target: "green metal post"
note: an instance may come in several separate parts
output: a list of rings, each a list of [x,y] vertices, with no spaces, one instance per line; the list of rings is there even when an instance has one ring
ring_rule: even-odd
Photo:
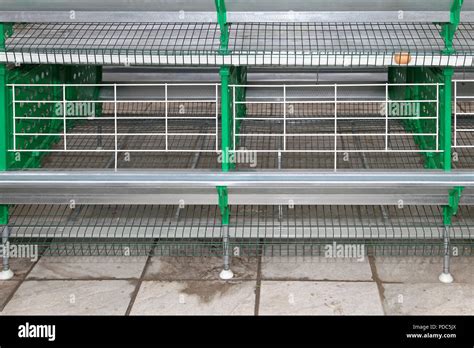
[[[232,133],[231,106],[231,98],[229,89],[230,73],[230,68],[225,66],[220,68],[221,88],[221,136],[222,158],[222,169],[225,173],[231,169],[230,158],[230,153]]]
[[[447,67],[443,69],[443,82],[444,86],[442,92],[442,96],[440,112],[440,147],[443,152],[441,161],[443,170],[447,171],[451,171],[451,133],[452,129],[451,124],[452,108],[451,104],[452,100],[452,77],[454,72],[452,67]],[[450,9],[450,23],[442,23],[442,29],[441,33],[445,44],[445,48],[442,52],[443,55],[451,55],[455,53],[455,50],[453,46],[453,39],[460,22],[460,16],[463,3],[463,0],[453,0]]]
[[[232,167],[229,155],[232,142],[232,132],[231,99],[229,87],[231,76],[231,69],[227,66],[222,66],[220,70],[221,88],[221,142],[222,170],[227,173]],[[230,246],[229,229],[230,211],[228,203],[228,188],[223,186],[217,188],[219,199],[219,206],[221,214],[222,224],[223,248],[224,267],[220,275],[221,279],[225,280],[233,278],[233,274],[230,268]],[[225,0],[215,0],[218,21],[220,29],[220,46],[219,51],[221,55],[225,55],[229,53],[228,46],[229,36]]]
[[[443,218],[444,224],[450,226],[452,223],[452,217],[456,215],[458,211],[461,198],[464,188],[462,187],[456,187],[449,192],[449,196],[448,205],[444,207]]]
[[[215,2],[217,13],[217,18],[219,25],[221,34],[220,35],[220,54],[227,54],[228,52],[229,31],[228,27],[225,0],[215,0]]]
[[[229,85],[230,71],[229,67],[221,67],[220,71],[221,83],[221,142],[222,170],[227,173],[231,168],[231,164],[229,160],[231,141],[231,118]],[[223,225],[229,225],[229,218],[228,195],[227,187],[217,187],[219,198],[219,204]]]
[[[464,0],[453,0],[450,10],[450,22],[442,24],[442,35],[445,42],[445,48],[442,53],[449,54],[453,54],[455,51],[453,45],[453,39],[460,22],[461,11]]]
[[[451,171],[451,150],[452,126],[451,122],[452,112],[452,85],[453,67],[447,67],[443,69],[443,83],[444,83],[440,114],[440,139],[442,152],[442,169],[445,171]],[[450,272],[450,231],[452,223],[452,217],[457,213],[460,200],[463,189],[462,187],[456,187],[450,191],[448,205],[443,208],[443,221],[444,225],[443,242],[444,249],[443,270],[438,279],[444,283],[452,283],[454,279]],[[451,7],[450,19],[450,23],[443,23],[441,35],[442,34],[446,48],[441,53],[445,55],[451,55],[455,53],[453,45],[453,38],[460,22],[460,16],[463,0],[453,0]]]
[[[452,84],[453,68],[448,67],[443,69],[443,80],[444,86],[443,86],[441,107],[439,115],[440,119],[440,148],[443,152],[441,161],[442,169],[445,171],[451,171],[451,143],[452,119],[451,121],[452,113]]]

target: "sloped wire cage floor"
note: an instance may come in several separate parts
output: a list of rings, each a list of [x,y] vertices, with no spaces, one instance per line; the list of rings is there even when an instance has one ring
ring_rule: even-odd
[[[165,64],[172,65],[220,65],[224,64],[270,66],[330,66],[335,64],[342,66],[386,66],[393,63],[393,55],[400,52],[411,53],[414,65],[445,66],[449,61],[439,54],[444,48],[440,24],[424,23],[265,23],[229,23],[229,57],[223,57],[219,50],[220,29],[217,23],[46,23],[16,24],[12,36],[6,39],[6,52],[0,55],[0,61],[30,64],[97,64],[120,65],[128,63],[134,65]],[[462,23],[456,33],[454,44],[457,54],[449,59],[457,66],[472,66],[474,44],[471,23]]]
[[[35,206],[19,205],[11,208],[11,244],[37,244],[45,255],[114,255],[221,256],[223,252],[221,223],[219,209],[214,206],[162,206],[90,205],[73,207],[50,205]],[[232,253],[236,256],[255,256],[260,254],[284,256],[323,256],[327,246],[335,243],[361,245],[366,255],[400,255],[441,256],[444,252],[442,240],[443,236],[442,209],[430,206],[310,206],[281,207],[276,206],[232,206],[229,230]],[[452,246],[460,256],[473,256],[473,246],[474,207],[462,207],[454,221],[450,233]]]

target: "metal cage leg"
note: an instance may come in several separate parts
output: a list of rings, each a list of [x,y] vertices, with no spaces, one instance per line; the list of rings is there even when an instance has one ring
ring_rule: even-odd
[[[223,255],[224,267],[220,274],[220,278],[223,280],[227,280],[232,279],[234,275],[231,269],[230,268],[230,248],[229,229],[229,225],[224,225],[222,226],[223,230]]]
[[[12,270],[10,269],[9,260],[9,253],[8,251],[9,247],[8,243],[9,233],[9,227],[8,225],[4,225],[2,232],[2,246],[3,244],[2,251],[2,270],[0,273],[0,280],[8,280],[13,278],[14,274]]]
[[[449,237],[450,231],[450,227],[448,224],[444,229],[444,251],[443,266],[443,270],[439,277],[439,280],[443,283],[451,283],[455,280],[454,279],[450,272],[450,235]]]

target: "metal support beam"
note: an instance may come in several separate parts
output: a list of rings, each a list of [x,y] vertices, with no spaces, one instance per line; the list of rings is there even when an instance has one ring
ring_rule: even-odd
[[[220,205],[223,215],[223,223],[228,223],[227,210],[228,205],[256,204],[286,205],[292,200],[295,205],[307,204],[398,205],[400,200],[406,205],[449,205],[449,193],[453,187],[466,186],[463,196],[462,204],[474,204],[474,174],[470,172],[444,172],[440,171],[418,172],[381,172],[377,171],[328,173],[311,171],[303,172],[285,170],[273,172],[238,172],[200,171],[160,171],[150,172],[122,171],[116,172],[43,172],[39,171],[25,172],[8,172],[0,173],[0,204],[69,204],[72,199],[77,205],[84,204],[178,204],[181,199],[188,205],[198,205],[204,203]]]

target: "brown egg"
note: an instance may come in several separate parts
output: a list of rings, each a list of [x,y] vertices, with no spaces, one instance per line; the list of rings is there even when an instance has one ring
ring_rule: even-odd
[[[411,59],[411,57],[409,53],[401,52],[402,53],[397,53],[394,55],[394,59],[396,63],[402,65],[406,65],[410,63]]]

